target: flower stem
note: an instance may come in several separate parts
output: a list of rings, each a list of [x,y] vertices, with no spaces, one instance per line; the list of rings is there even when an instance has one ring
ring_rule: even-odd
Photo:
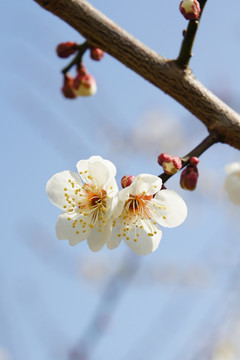
[[[86,40],[84,43],[78,46],[78,53],[70,63],[70,64],[63,69],[62,72],[64,75],[70,70],[72,66],[81,64],[82,58],[82,57],[85,52],[90,46],[88,42]]]
[[[183,39],[179,55],[176,61],[178,65],[184,67],[188,65],[190,60],[192,56],[192,49],[195,38],[198,28],[199,23],[205,4],[208,0],[199,0],[201,11],[199,18],[194,20],[190,20],[188,26],[188,27],[184,35],[184,39]]]
[[[213,133],[213,134],[208,135],[200,144],[186,155],[185,156],[181,158],[182,162],[182,168],[183,168],[189,164],[189,161],[191,157],[198,157],[203,153],[210,147],[214,144],[220,141],[219,135],[217,133]],[[175,174],[167,174],[165,172],[158,176],[162,179],[163,183],[163,184],[170,178]]]

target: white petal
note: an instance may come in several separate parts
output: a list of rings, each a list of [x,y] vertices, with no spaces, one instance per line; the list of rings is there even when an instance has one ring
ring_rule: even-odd
[[[158,192],[161,188],[162,184],[162,180],[157,176],[148,174],[141,174],[137,176],[136,176],[133,182],[129,187],[130,188],[131,186],[131,194],[134,195],[140,195],[144,193],[147,195],[153,195]]]
[[[159,245],[162,236],[162,232],[160,228],[156,226],[154,226],[154,232],[156,233],[151,233],[152,236],[149,235],[149,228],[146,223],[142,222],[143,228],[143,229],[133,227],[132,229],[127,235],[130,239],[124,238],[125,243],[138,255],[146,255],[151,253],[157,249]],[[136,235],[139,234],[139,236]]]
[[[160,190],[156,195],[151,201],[156,204],[154,208],[156,212],[153,216],[156,221],[161,225],[168,227],[175,227],[181,224],[185,219],[187,215],[187,207],[184,201],[181,196],[179,196],[176,192],[169,190]]]
[[[110,236],[107,241],[107,246],[109,249],[113,249],[119,246],[120,243],[122,238],[120,237],[122,236],[118,236],[120,230],[119,226],[116,226],[112,228],[112,232],[111,232]]]
[[[102,249],[102,248],[108,239],[111,232],[111,226],[109,225],[107,225],[103,227],[101,232],[99,232],[99,229],[93,229],[87,240],[89,247],[92,251],[96,252]]]
[[[88,171],[92,164],[98,163],[102,164],[103,167],[108,170],[109,175],[114,178],[116,175],[116,168],[114,164],[111,161],[103,159],[102,157],[98,156],[93,156],[86,160],[80,160],[77,164],[76,166],[78,170],[78,172],[82,172],[83,174]],[[87,182],[85,178],[84,180],[86,182]],[[96,174],[92,174],[95,175],[96,178]]]
[[[56,234],[59,240],[69,240],[70,245],[74,246],[75,245],[80,242],[86,239],[90,233],[92,229],[90,229],[87,223],[84,229],[78,225],[74,228],[72,226],[74,218],[78,220],[82,219],[87,220],[86,217],[82,217],[82,216],[75,217],[76,214],[74,214],[70,215],[66,213],[63,213],[59,215],[58,220],[56,224]],[[69,217],[72,220],[68,220]]]
[[[101,189],[105,186],[111,177],[110,171],[109,170],[102,162],[98,161],[91,162],[87,160],[80,160],[77,164],[77,168],[83,181],[89,184],[92,184],[96,186]]]
[[[104,189],[108,192],[108,196],[111,197],[115,197],[118,192],[118,186],[116,182],[115,178],[113,178],[110,176],[108,180],[104,186]]]
[[[67,192],[70,196],[70,194],[74,195],[74,191],[76,190],[72,188],[71,184],[67,181],[70,180],[75,183],[77,183],[77,187],[82,187],[80,177],[74,172],[66,170],[66,171],[61,172],[57,173],[51,177],[49,181],[47,182],[46,189],[47,194],[50,200],[53,204],[63,210],[63,206],[67,204],[65,195],[66,191],[65,189],[67,188]]]
[[[126,202],[124,201],[128,200],[130,194],[132,194],[132,189],[133,191],[132,185],[131,183],[131,185],[119,191],[118,196],[119,201],[121,201]]]
[[[123,210],[125,204],[125,200],[121,200],[119,197],[119,196],[116,197],[117,201],[116,199],[115,204],[112,214],[113,218],[118,218],[121,214]],[[120,193],[119,194],[120,196]]]
[[[227,192],[229,198],[231,202],[232,202],[236,205],[240,205],[240,176],[238,173],[234,173],[227,176],[227,177],[224,184],[224,187]]]
[[[225,170],[227,174],[230,174],[234,172],[240,172],[240,162],[234,162],[232,163],[231,163],[225,166]]]
[[[109,169],[110,174],[114,177],[116,176],[116,171],[117,173],[115,165],[110,161],[102,158],[101,156],[93,156],[91,157],[90,157],[88,161],[91,162],[99,162],[103,163],[105,167]]]

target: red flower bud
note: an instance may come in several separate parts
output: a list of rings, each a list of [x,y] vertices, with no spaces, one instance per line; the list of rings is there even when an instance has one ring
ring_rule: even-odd
[[[91,75],[86,73],[84,74],[85,69],[83,68],[81,68],[74,80],[74,92],[76,95],[77,96],[90,96],[95,94],[97,90],[97,86],[95,78]]]
[[[75,42],[64,42],[59,44],[56,49],[57,55],[62,58],[66,58],[75,53],[77,48],[77,43]]]
[[[122,177],[121,182],[122,187],[124,188],[130,185],[131,185],[132,181],[133,183],[134,177],[135,176],[130,175],[126,175]]]
[[[62,88],[62,92],[65,97],[68,98],[72,98],[70,99],[76,98],[76,94],[74,92],[74,79],[71,75],[67,73],[64,77],[64,84]]]
[[[180,158],[176,156],[171,156],[165,153],[163,153],[158,156],[158,162],[163,168],[165,173],[170,174],[174,174],[179,171],[182,167],[182,163]]]
[[[196,157],[191,157],[189,161],[192,166],[197,166],[199,162],[199,159]]]
[[[90,49],[90,55],[93,60],[99,61],[103,58],[104,54],[104,51],[98,48],[92,47]]]
[[[196,0],[185,0],[181,1],[179,9],[180,9],[180,11],[185,18],[185,19],[190,20],[194,20],[198,18],[201,11],[200,5],[198,1]]]
[[[189,165],[182,171],[180,179],[180,185],[183,189],[187,190],[192,191],[196,188],[199,174],[196,166]]]

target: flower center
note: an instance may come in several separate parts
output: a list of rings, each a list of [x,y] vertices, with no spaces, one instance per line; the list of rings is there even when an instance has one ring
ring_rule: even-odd
[[[143,222],[148,226],[149,230],[148,236],[153,236],[154,231],[151,222],[152,208],[150,202],[154,195],[148,195],[144,194],[138,195],[129,195],[129,199],[126,200],[122,214],[120,216],[121,227],[117,237],[123,236],[126,240],[130,240],[130,231],[134,226],[134,233],[133,240],[135,243],[140,235],[140,230],[144,228]],[[116,221],[113,222],[113,227],[116,226]]]
[[[89,206],[92,207],[101,206],[101,204],[104,208],[106,205],[106,198],[107,192],[104,190],[102,190],[97,193],[92,192],[88,193]]]
[[[148,201],[152,199],[154,197],[151,195],[147,195],[141,194],[143,195],[130,195],[130,198],[126,201],[125,205],[126,211],[127,209],[130,214],[130,216],[139,215],[141,216],[139,217],[145,217],[146,214],[148,209],[147,210],[147,205]]]
[[[69,215],[68,220],[72,222],[72,227],[77,229],[75,234],[79,234],[80,231],[84,233],[86,232],[88,228],[92,228],[97,227],[99,232],[101,232],[106,223],[107,212],[109,204],[108,201],[109,197],[106,191],[92,184],[85,183],[81,188],[80,186],[70,179],[68,181],[71,185],[72,189],[64,188],[67,205],[64,205],[64,209],[66,209]]]

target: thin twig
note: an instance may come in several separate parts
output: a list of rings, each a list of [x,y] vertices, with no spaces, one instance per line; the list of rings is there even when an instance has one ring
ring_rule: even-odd
[[[70,63],[70,64],[63,69],[62,72],[64,75],[69,71],[72,66],[81,64],[82,58],[82,57],[85,52],[90,46],[88,42],[86,40],[84,43],[79,46],[78,47],[78,53]]]
[[[207,0],[201,0],[203,1],[199,1],[201,12],[199,18],[194,20],[190,20],[188,26],[188,27],[184,35],[184,38],[182,42],[180,52],[178,57],[176,61],[177,61],[178,65],[184,67],[188,65],[190,60],[192,56],[192,51],[193,45],[198,28],[200,19],[202,15],[203,9]]]

